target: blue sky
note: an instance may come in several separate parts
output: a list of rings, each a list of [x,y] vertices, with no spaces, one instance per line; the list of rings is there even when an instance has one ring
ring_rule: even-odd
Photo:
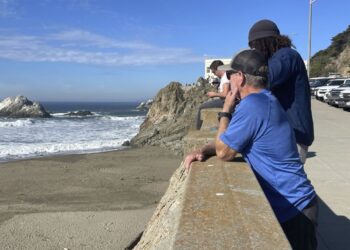
[[[33,100],[46,101],[137,101],[150,98],[171,81],[179,81],[183,83],[191,83],[204,73],[204,57],[230,57],[239,49],[247,47],[247,37],[249,29],[256,21],[267,18],[276,22],[282,33],[290,36],[303,58],[307,59],[308,23],[308,0],[254,0],[246,1],[226,0],[218,1],[196,0],[19,0],[0,0],[0,98],[22,94]],[[312,54],[330,45],[332,37],[346,29],[350,23],[350,0],[317,0],[313,5],[313,33]]]

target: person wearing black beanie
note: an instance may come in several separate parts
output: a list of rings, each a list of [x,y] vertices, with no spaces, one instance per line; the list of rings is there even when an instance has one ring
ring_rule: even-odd
[[[268,88],[276,97],[287,114],[288,119],[291,126],[293,128],[301,162],[305,164],[308,148],[314,140],[314,132],[311,108],[311,99],[309,82],[305,65],[299,53],[295,50],[291,40],[288,36],[281,35],[278,27],[273,21],[264,19],[257,22],[250,28],[248,38],[250,48],[260,51],[268,62]],[[299,215],[285,222],[280,223],[293,249],[316,249],[317,245],[316,232],[318,207],[317,200],[312,204],[310,204],[301,211]]]
[[[311,108],[311,97],[309,83],[305,65],[299,53],[293,48],[294,46],[288,36],[281,35],[278,27],[273,21],[264,19],[257,22],[251,27],[248,37],[250,47],[258,50],[262,53],[268,61],[269,73],[268,78],[269,88],[279,101],[287,113],[291,125],[294,130],[300,156],[302,163],[305,163],[308,148],[312,143],[314,139],[314,132]]]

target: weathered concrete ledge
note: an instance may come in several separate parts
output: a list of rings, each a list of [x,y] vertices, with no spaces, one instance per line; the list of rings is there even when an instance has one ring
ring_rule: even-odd
[[[204,133],[202,132],[204,131],[196,130],[192,130],[184,137],[183,142],[184,140],[184,146],[183,150],[184,154],[185,155],[193,151],[203,145],[213,141],[217,133],[217,131],[211,131]]]
[[[183,149],[184,155],[185,155],[200,147],[209,142],[212,142],[217,134],[218,126],[217,113],[222,110],[221,109],[215,108],[211,109],[205,109],[201,110],[201,117],[203,121],[202,125],[200,129],[201,130],[190,130],[183,140],[184,141],[183,145]]]
[[[190,172],[186,173],[182,164],[175,172],[170,181],[169,187],[159,204],[142,237],[135,249],[257,249],[291,249],[289,244],[252,170],[240,157],[233,162],[225,162],[213,157],[204,162],[193,162]],[[208,124],[199,131],[190,131],[184,140],[185,144],[184,152],[187,153],[201,145],[214,139],[216,132],[209,129],[217,125],[217,110],[210,109],[203,116],[211,121],[202,124]]]
[[[251,169],[243,162],[223,162],[214,157],[202,163],[195,162],[187,178],[181,214],[173,247],[173,249],[290,249],[289,244],[272,210]]]
[[[202,125],[201,126],[200,131],[217,131],[218,123],[218,112],[222,111],[222,109],[216,108],[213,108],[209,109],[205,109],[201,110],[201,117],[203,121]]]

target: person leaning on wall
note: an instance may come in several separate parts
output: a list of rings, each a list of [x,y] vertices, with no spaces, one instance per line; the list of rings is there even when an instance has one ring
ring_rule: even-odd
[[[218,92],[211,91],[207,93],[208,98],[209,97],[213,99],[211,100],[210,100],[200,105],[196,118],[196,129],[199,130],[202,124],[201,115],[201,111],[202,109],[211,108],[222,108],[226,96],[229,91],[229,80],[227,79],[226,72],[218,69],[218,67],[224,65],[222,61],[220,60],[214,60],[209,67],[213,74],[218,77],[220,78],[220,83],[218,87]]]
[[[269,85],[268,88],[276,97],[287,114],[288,119],[294,131],[301,161],[305,163],[309,146],[311,145],[314,139],[314,132],[311,108],[311,98],[308,78],[305,65],[301,57],[297,51],[291,48],[293,47],[291,39],[287,36],[280,34],[280,30],[274,22],[270,20],[260,20],[251,27],[248,38],[250,48],[254,48],[262,53],[268,61],[268,81]]]
[[[287,115],[274,95],[266,89],[267,83],[267,62],[262,54],[254,49],[240,51],[231,61],[230,65],[224,66],[223,70],[226,70],[230,80],[231,90],[226,97],[222,111],[218,113],[219,126],[216,138],[213,142],[204,145],[186,156],[184,163],[185,169],[190,170],[192,161],[203,161],[209,157],[215,155],[220,159],[226,161],[232,161],[239,152],[253,171],[293,249],[302,250],[315,250],[317,246],[316,232],[318,208],[318,199],[315,191],[305,172],[304,167],[300,160],[293,130],[288,120]],[[238,105],[235,101],[238,97],[241,101]]]

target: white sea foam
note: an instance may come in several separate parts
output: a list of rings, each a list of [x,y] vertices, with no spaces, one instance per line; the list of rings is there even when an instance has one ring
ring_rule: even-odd
[[[4,161],[14,159],[19,159],[44,155],[57,154],[63,154],[93,152],[98,152],[121,148],[123,142],[130,139],[137,134],[140,125],[144,119],[144,116],[128,117],[106,116],[98,116],[81,118],[61,116],[56,114],[54,118],[46,119],[0,119],[0,161]]]
[[[59,117],[64,116],[68,113],[52,113],[50,114],[54,117]]]
[[[84,141],[77,143],[33,143],[29,144],[19,143],[15,143],[11,145],[0,145],[0,160],[4,160],[26,158],[36,156],[55,154],[79,153],[96,152],[103,151],[120,148],[123,140],[104,140],[106,141],[97,140],[95,141]]]
[[[67,118],[71,117],[80,118],[91,117],[98,116],[102,116],[102,114],[94,113],[96,112],[92,112],[91,111],[92,115],[85,116],[73,115],[67,115],[71,112],[66,112],[68,113],[52,113],[51,115],[54,117],[69,117]],[[79,112],[77,111],[71,111],[74,112]]]
[[[29,126],[35,123],[33,119],[20,119],[18,120],[4,120],[0,121],[0,128],[11,127],[24,127]]]
[[[127,121],[138,120],[142,120],[145,118],[143,117],[130,117],[124,116],[126,117],[110,116],[103,116],[102,119],[105,120],[120,121]]]

